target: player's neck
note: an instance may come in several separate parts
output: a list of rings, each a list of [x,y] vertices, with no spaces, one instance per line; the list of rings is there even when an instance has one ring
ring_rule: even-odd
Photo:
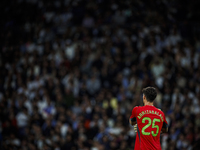
[[[147,102],[143,105],[145,106],[149,105],[147,106],[153,106],[153,103],[149,102]]]

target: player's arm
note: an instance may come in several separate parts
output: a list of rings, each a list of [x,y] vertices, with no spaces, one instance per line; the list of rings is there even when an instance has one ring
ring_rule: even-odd
[[[131,119],[130,117],[129,122],[132,126],[136,124],[136,117],[132,118]]]
[[[163,133],[167,133],[168,131],[168,123],[167,123],[165,115],[164,114],[164,119],[161,131]]]
[[[161,133],[167,133],[168,131],[168,124],[166,120],[165,115],[164,116],[164,120],[163,125],[161,131]],[[162,111],[161,110],[161,109],[158,108],[158,110]]]
[[[136,112],[138,108],[138,106],[137,106],[133,108],[132,113],[129,119],[129,122],[132,126],[136,124]]]
[[[165,122],[163,122],[163,125],[161,131],[163,133],[167,133],[168,131],[168,124]]]

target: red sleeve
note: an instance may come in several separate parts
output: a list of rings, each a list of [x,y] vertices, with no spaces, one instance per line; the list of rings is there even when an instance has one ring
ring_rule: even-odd
[[[167,125],[168,124],[166,120],[165,113],[164,115],[164,121]]]
[[[130,117],[130,119],[136,117],[136,112],[139,107],[137,106],[133,108],[132,113]]]
[[[165,114],[163,113],[164,118],[163,116],[164,119],[162,128],[167,128],[168,126],[168,124],[166,120]]]

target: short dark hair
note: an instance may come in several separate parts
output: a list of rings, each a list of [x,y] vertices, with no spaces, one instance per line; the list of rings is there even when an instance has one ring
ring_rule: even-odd
[[[155,88],[153,87],[145,87],[147,88],[143,88],[142,91],[143,93],[146,97],[147,101],[152,102],[154,101],[157,95],[157,92]]]

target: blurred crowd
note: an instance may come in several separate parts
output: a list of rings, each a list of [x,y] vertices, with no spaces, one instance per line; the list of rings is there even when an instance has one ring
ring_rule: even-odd
[[[197,0],[148,0],[58,0],[8,0],[1,3],[2,15],[0,29],[1,33],[0,68],[0,149],[5,150],[126,150],[133,149],[136,135],[133,128],[128,121],[134,106],[143,105],[141,89],[148,86],[153,86],[157,88],[158,94],[154,105],[162,110],[166,115],[169,126],[169,133],[161,135],[161,143],[163,150],[191,150],[200,148],[200,47],[200,38],[194,34],[191,22],[195,20]]]

